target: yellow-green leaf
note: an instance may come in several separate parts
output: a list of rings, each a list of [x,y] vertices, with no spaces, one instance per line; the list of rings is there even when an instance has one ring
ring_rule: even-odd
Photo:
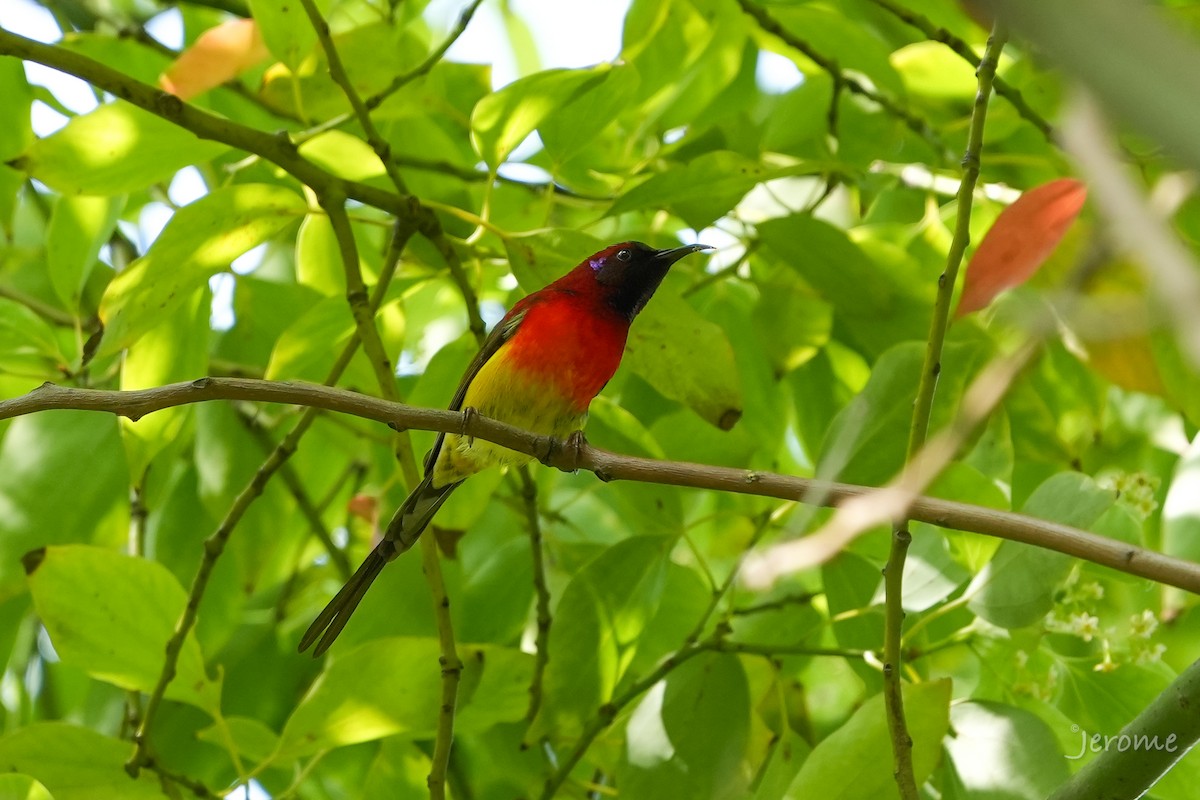
[[[561,69],[543,71],[518,80],[480,100],[473,111],[471,120],[472,140],[484,161],[493,168],[504,162],[516,147],[553,111],[564,106],[580,94],[608,76],[611,67],[605,63],[595,67],[577,70]]]
[[[665,396],[685,404],[707,421],[724,430],[730,429],[741,417],[743,406],[742,389],[732,346],[722,330],[697,312],[679,296],[671,292],[659,290],[634,323],[627,344],[626,359],[629,366]]]
[[[13,165],[50,187],[65,194],[117,195],[131,192],[168,179],[183,167],[211,160],[228,149],[227,145],[199,139],[195,134],[123,101],[102,105],[88,114],[76,117],[51,136],[37,140]]]
[[[167,315],[172,313],[213,275],[226,269],[234,259],[266,240],[304,214],[306,206],[302,198],[291,190],[271,185],[247,184],[219,189],[179,210],[146,254],[114,279],[108,288],[101,303],[100,314],[106,328],[100,354],[112,354],[130,345]]]
[[[165,647],[184,608],[187,596],[175,577],[162,564],[92,546],[70,545],[45,548],[30,554],[24,559],[34,604],[60,659],[98,679],[128,690],[152,692],[162,670]],[[220,712],[221,681],[207,676],[204,658],[194,633],[189,633],[179,655],[176,676],[165,692],[167,698],[194,705],[215,716]]]

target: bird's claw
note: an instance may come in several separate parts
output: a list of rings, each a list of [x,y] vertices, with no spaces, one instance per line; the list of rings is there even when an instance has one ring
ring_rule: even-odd
[[[583,430],[575,430],[566,439],[566,448],[571,457],[570,463],[571,471],[575,472],[579,470],[582,460],[582,455],[584,450],[588,444]]]
[[[473,407],[464,407],[461,412],[462,416],[460,428],[460,435],[467,438],[467,447],[473,446],[474,441],[474,437],[468,434],[468,430],[479,416],[478,410]]]
[[[547,438],[545,451],[538,459],[546,466],[556,466],[557,456],[560,451],[567,453],[568,457],[565,464],[559,467],[567,471],[574,472],[578,471],[582,462],[582,454],[588,443],[582,430],[577,430],[569,434],[566,439],[561,441],[551,437]]]

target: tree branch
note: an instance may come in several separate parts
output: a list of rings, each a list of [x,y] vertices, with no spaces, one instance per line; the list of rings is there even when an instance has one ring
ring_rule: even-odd
[[[536,627],[534,668],[530,686],[530,702],[526,717],[526,721],[533,722],[541,705],[543,679],[548,660],[548,639],[552,623],[550,608],[550,595],[547,582],[543,541],[538,504],[537,485],[526,465],[517,469],[520,485],[520,492],[529,526],[530,542],[533,565],[533,579],[536,601]]]
[[[0,53],[45,65],[81,79],[195,134],[198,138],[220,142],[256,155],[277,165],[319,194],[327,194],[332,191],[410,220],[417,217],[421,208],[418,200],[357,182],[339,178],[302,157],[287,133],[270,134],[209,113],[151,85],[143,83],[77,52],[31,40],[0,28]]]
[[[458,658],[450,611],[450,601],[443,578],[436,542],[432,537],[424,536],[419,541],[423,570],[431,595],[439,638],[442,681],[442,694],[428,786],[433,800],[444,798],[446,775],[452,742],[458,684],[461,676],[463,662]],[[399,402],[399,395],[392,366],[375,323],[375,309],[369,302],[359,263],[357,248],[342,198],[323,197],[321,201],[329,216],[339,247],[347,282],[347,299],[355,319],[357,336],[372,367],[383,395],[389,402]],[[405,430],[396,429],[396,456],[410,491],[421,481],[410,438]],[[304,0],[315,24],[324,25],[311,1]],[[336,53],[330,40],[331,61],[335,60]],[[328,41],[328,30],[318,36]]]
[[[965,154],[962,160],[963,172],[957,199],[955,232],[947,255],[946,268],[940,276],[911,424],[906,461],[909,465],[923,452],[927,439],[934,396],[941,369],[941,360],[957,274],[970,239],[970,225],[974,191],[980,170],[980,157],[989,98],[997,64],[1007,36],[999,26],[993,30],[977,73],[978,83]],[[905,616],[902,601],[904,567],[911,538],[907,520],[899,520],[893,530],[888,559],[884,568],[885,612],[883,691],[894,756],[895,777],[902,800],[916,800],[918,793],[912,762],[912,742],[904,715],[901,683],[903,622]]]
[[[907,109],[891,98],[866,85],[856,77],[843,71],[836,60],[818,51],[808,42],[791,32],[765,10],[750,0],[737,0],[743,11],[754,19],[763,30],[777,37],[787,45],[800,52],[833,77],[835,102],[838,87],[842,87],[875,103],[887,113],[898,119],[924,140],[941,156],[947,154],[946,147],[938,135],[926,121]],[[831,124],[836,126],[836,111],[831,111]]]
[[[0,420],[48,410],[65,409],[100,411],[136,419],[154,411],[198,402],[232,400],[285,403],[348,414],[402,428],[467,434],[534,457],[546,465],[566,471],[586,469],[606,481],[628,480],[805,502],[808,497],[820,497],[820,506],[833,507],[850,498],[875,490],[870,487],[747,470],[621,455],[586,444],[577,449],[560,441],[478,415],[403,405],[333,387],[307,383],[228,378],[206,378],[148,389],[126,391],[73,388],[47,383],[22,396],[0,402]],[[939,527],[987,535],[1045,548],[1200,595],[1200,565],[1068,526],[1021,514],[936,498],[918,497],[910,507],[909,518]]]
[[[666,658],[646,677],[633,683],[618,697],[600,707],[596,715],[585,726],[575,747],[545,784],[540,800],[551,800],[598,735],[611,725],[622,710],[681,665],[698,655],[708,652],[733,653],[771,657],[786,655],[799,655],[862,658],[865,651],[732,642],[723,639],[724,632],[720,630],[704,641],[687,644]]]
[[[892,14],[905,23],[921,32],[926,38],[943,44],[978,70],[981,60],[968,43],[945,28],[936,25],[927,17],[920,13],[904,7],[893,0],[870,0],[875,4]],[[1029,106],[1020,90],[1010,85],[997,75],[992,83],[996,94],[1005,98],[1021,117],[1035,126],[1051,144],[1056,144],[1054,127]]]
[[[1103,797],[1112,800],[1133,800],[1140,797],[1200,740],[1200,715],[1196,710],[1200,705],[1200,660],[1184,670],[1166,690],[1157,697],[1114,737],[1106,737],[1106,745],[1100,753],[1051,796],[1050,800],[1084,800]],[[1089,732],[1082,731],[1083,742],[1092,743]]]
[[[165,692],[176,673],[177,662],[187,635],[194,625],[199,606],[214,568],[236,526],[270,479],[295,451],[301,439],[320,413],[317,407],[311,406],[258,469],[247,486],[239,494],[216,530],[204,543],[204,554],[188,593],[188,601],[165,648],[163,668],[154,689],[151,693],[140,725],[134,736],[135,751],[126,765],[126,771],[134,777],[150,758],[149,734]],[[370,300],[372,308],[379,308],[398,263],[399,255],[412,233],[412,228],[398,221],[394,229],[382,274]],[[359,346],[357,332],[345,346],[328,373],[327,384],[335,384],[350,363]],[[24,397],[27,397],[50,387],[61,391],[61,387],[45,384]],[[140,413],[130,419],[140,418]]]

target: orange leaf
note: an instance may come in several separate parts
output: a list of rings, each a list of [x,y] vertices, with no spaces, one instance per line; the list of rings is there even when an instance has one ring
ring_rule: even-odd
[[[245,70],[259,63],[269,55],[254,19],[237,19],[222,24],[206,31],[176,60],[159,79],[163,89],[183,99],[189,99],[234,78]]]
[[[1051,254],[1081,210],[1086,198],[1086,189],[1080,181],[1063,177],[1025,192],[1019,199],[1000,214],[976,250],[967,268],[963,290],[955,316],[959,318],[987,306],[1001,291],[1022,284],[1036,272]]]

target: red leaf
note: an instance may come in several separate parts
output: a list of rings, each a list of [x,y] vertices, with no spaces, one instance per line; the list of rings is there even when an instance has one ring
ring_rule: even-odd
[[[206,31],[170,66],[159,82],[163,89],[183,99],[189,99],[234,78],[242,72],[264,60],[269,54],[254,19],[237,19],[222,24]]]
[[[1081,210],[1086,199],[1086,188],[1080,181],[1063,177],[1025,192],[1019,199],[1000,214],[975,252],[967,268],[963,290],[955,316],[960,317],[985,307],[1002,291],[1022,284],[1036,272],[1051,254]]]

